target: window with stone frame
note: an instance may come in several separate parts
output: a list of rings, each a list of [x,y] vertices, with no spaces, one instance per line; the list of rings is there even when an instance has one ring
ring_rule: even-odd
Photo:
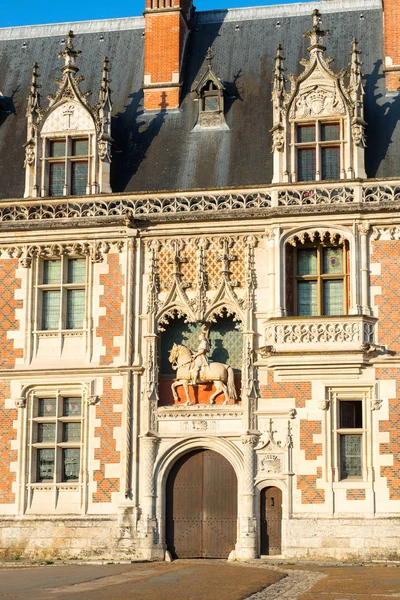
[[[53,396],[35,398],[30,407],[31,411],[29,428],[30,466],[30,483],[55,483],[64,482],[76,483],[81,481],[82,413],[82,397],[66,397],[58,394]]]
[[[306,239],[304,244],[299,243],[294,247],[287,245],[286,254],[286,302],[288,314],[301,317],[326,316],[339,316],[348,314],[349,302],[349,254],[346,242],[339,244],[333,244],[327,240],[312,242]]]
[[[317,119],[312,123],[297,123],[295,127],[297,174],[297,181],[302,182],[321,180],[340,180],[342,159],[344,148],[343,121],[325,122]]]
[[[80,257],[69,257],[63,256],[59,258],[39,260],[37,271],[36,300],[37,311],[36,320],[36,327],[38,331],[59,330],[84,330],[86,313],[87,265],[87,259]]]
[[[364,490],[366,481],[370,481],[370,474],[373,468],[372,436],[373,424],[373,388],[369,386],[359,387],[342,385],[328,388],[327,418],[327,435],[331,437],[331,452],[327,455],[328,469],[332,471],[336,489],[357,486],[358,481]]]
[[[207,68],[202,77],[192,90],[196,95],[198,103],[198,116],[194,131],[199,131],[210,128],[219,129],[229,129],[226,123],[224,113],[224,103],[226,90],[224,85],[220,79],[214,73],[211,65],[213,57],[210,47],[206,56]]]
[[[362,478],[363,471],[362,456],[363,452],[362,445],[364,429],[363,424],[363,402],[360,400],[339,400],[337,408],[337,430],[339,458],[339,476],[340,480],[345,480],[351,478]]]
[[[81,195],[87,194],[88,181],[89,155],[89,138],[72,138],[68,136],[66,138],[51,140],[44,140],[47,145],[46,160],[46,169],[48,176],[48,187],[50,196]]]

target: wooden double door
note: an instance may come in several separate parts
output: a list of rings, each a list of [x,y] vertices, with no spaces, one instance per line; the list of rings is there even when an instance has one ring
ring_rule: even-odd
[[[260,500],[261,516],[260,520],[261,536],[261,546],[260,550],[261,555],[277,555],[281,554],[282,522],[282,493],[279,488],[270,486],[261,491]]]
[[[166,541],[168,549],[175,558],[226,558],[235,546],[237,535],[237,479],[233,467],[221,454],[208,450],[197,450],[185,455],[175,463],[168,478],[166,493]]]

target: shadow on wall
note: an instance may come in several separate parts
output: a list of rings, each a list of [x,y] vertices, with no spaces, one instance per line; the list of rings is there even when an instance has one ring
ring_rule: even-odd
[[[390,145],[393,144],[393,137],[396,127],[400,120],[400,86],[398,96],[385,96],[386,86],[384,73],[382,71],[382,60],[375,62],[373,72],[365,77],[366,85],[365,110],[365,119],[367,123],[367,135],[366,168],[368,178],[391,176],[395,175],[398,171],[398,156],[393,152],[390,153],[390,161],[381,167],[383,161],[388,161],[387,156]],[[378,174],[379,169],[383,171]],[[386,102],[382,101],[386,98]]]
[[[165,120],[168,106],[166,102],[166,93],[162,94],[162,99],[159,112],[154,113],[153,119],[148,114],[144,120],[143,99],[143,91],[141,90],[130,95],[131,101],[123,113],[119,113],[112,118],[112,133],[114,140],[112,151],[111,184],[113,192],[123,192],[134,174],[136,173],[140,165],[146,158],[147,150],[159,133]]]
[[[220,37],[219,31],[224,21],[228,11],[217,11],[224,16],[219,22],[207,24],[203,26],[195,20],[193,30],[187,47],[185,63],[183,69],[184,76],[183,80],[182,97],[182,104],[187,97],[192,95],[191,91],[203,75],[206,70],[206,62],[205,58],[209,47],[217,58],[216,63],[218,63],[217,50],[214,45],[215,41]],[[220,78],[226,89],[225,104],[225,115],[227,115],[233,103],[237,100],[242,100],[240,92],[237,83],[242,75],[242,68],[236,73],[231,82],[224,79],[224,73],[218,72],[218,68],[215,68],[215,75]]]
[[[13,91],[11,96],[3,96],[0,92],[0,127],[10,115],[16,115],[16,110],[14,104],[14,99],[15,95],[20,91],[20,85]]]

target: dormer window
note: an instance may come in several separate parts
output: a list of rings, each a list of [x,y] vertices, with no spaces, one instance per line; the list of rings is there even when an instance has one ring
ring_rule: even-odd
[[[108,58],[104,57],[98,103],[94,105],[89,104],[87,98],[90,92],[82,92],[80,84],[84,77],[77,76],[78,68],[75,61],[82,53],[74,48],[74,35],[71,30],[66,37],[66,46],[58,56],[66,61],[62,69],[63,77],[57,79],[58,88],[55,94],[49,96],[49,106],[44,110],[41,105],[38,64],[34,63],[33,67],[27,115],[28,126],[27,139],[25,146],[26,155],[25,166],[26,173],[25,184],[25,197],[85,195],[101,193],[111,193],[110,178],[111,148],[111,113],[112,109]]]
[[[282,45],[278,46],[275,61],[272,101],[273,105],[272,150],[274,157],[273,183],[288,183],[318,181],[333,181],[366,177],[365,166],[365,151],[364,90],[362,80],[361,62],[359,58],[358,41],[353,37],[349,78],[347,85],[344,72],[334,73],[330,67],[331,60],[325,58],[324,38],[329,32],[320,29],[321,16],[318,10],[313,11],[313,29],[303,34],[312,41],[308,49],[309,59],[301,61],[306,70],[297,77],[290,76],[290,91],[287,86]]]
[[[306,124],[296,125],[297,181],[302,182],[321,180],[339,180],[341,173],[342,139],[340,122],[322,122],[318,120],[311,124]]]
[[[204,129],[228,129],[224,115],[224,100],[225,88],[222,82],[213,72],[211,66],[212,57],[211,49],[209,49],[206,58],[208,65],[207,71],[205,72],[200,81],[193,90],[197,96],[199,109],[198,116],[194,131],[198,131]]]
[[[88,181],[89,143],[88,138],[72,139],[68,137],[61,140],[49,140],[49,149],[47,161],[48,165],[49,191],[49,196],[78,195],[83,195],[87,193]]]

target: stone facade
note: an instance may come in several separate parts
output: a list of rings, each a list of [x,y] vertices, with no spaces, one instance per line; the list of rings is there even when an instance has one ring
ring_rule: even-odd
[[[168,480],[172,467],[184,456],[203,449],[222,454],[235,470],[238,486],[237,534],[230,557],[242,560],[262,555],[263,502],[266,488],[278,488],[282,495],[281,556],[291,558],[399,560],[400,450],[398,330],[400,225],[400,182],[395,171],[387,181],[364,178],[363,88],[358,46],[353,40],[350,84],[344,86],[342,75],[332,72],[324,53],[320,14],[314,11],[306,72],[292,80],[291,92],[285,90],[282,48],[275,59],[272,144],[274,179],[273,185],[148,193],[108,193],[108,158],[94,145],[93,156],[105,185],[101,190],[94,184],[85,196],[41,197],[33,178],[42,176],[31,155],[27,156],[28,199],[0,201],[0,557],[88,558],[164,560],[167,549]],[[165,91],[163,111],[178,107],[182,62],[192,8],[191,1],[168,7],[146,1],[145,110],[153,111]],[[328,125],[341,118],[346,172],[332,182],[322,178],[298,183],[291,146],[293,130],[315,118],[319,106]],[[319,251],[323,265],[325,248],[336,251],[318,282],[343,282],[342,308],[330,315],[320,292],[320,309],[310,316],[298,309],[301,251]],[[185,396],[184,375],[178,375],[178,359],[170,360],[174,345],[196,353],[200,331],[208,338],[210,361],[230,367],[231,385],[228,396],[218,392],[219,378],[194,383]],[[38,109],[37,72],[34,68],[28,119],[36,141],[46,143],[46,113]],[[86,103],[75,74],[78,55],[70,34],[62,56],[78,102]],[[99,105],[87,108],[102,140],[110,144],[108,116],[95,118]],[[59,294],[58,321],[47,327],[49,292]],[[111,110],[107,61],[103,73],[103,110]],[[80,298],[78,326],[71,316],[71,298]],[[179,22],[170,45],[165,38],[171,20]],[[385,19],[395,18],[397,7],[388,1]],[[161,51],[154,40],[163,32]],[[170,387],[178,379],[176,400]],[[33,127],[32,115],[42,123]],[[51,135],[58,126],[53,117]],[[334,270],[342,259],[340,275]]]

